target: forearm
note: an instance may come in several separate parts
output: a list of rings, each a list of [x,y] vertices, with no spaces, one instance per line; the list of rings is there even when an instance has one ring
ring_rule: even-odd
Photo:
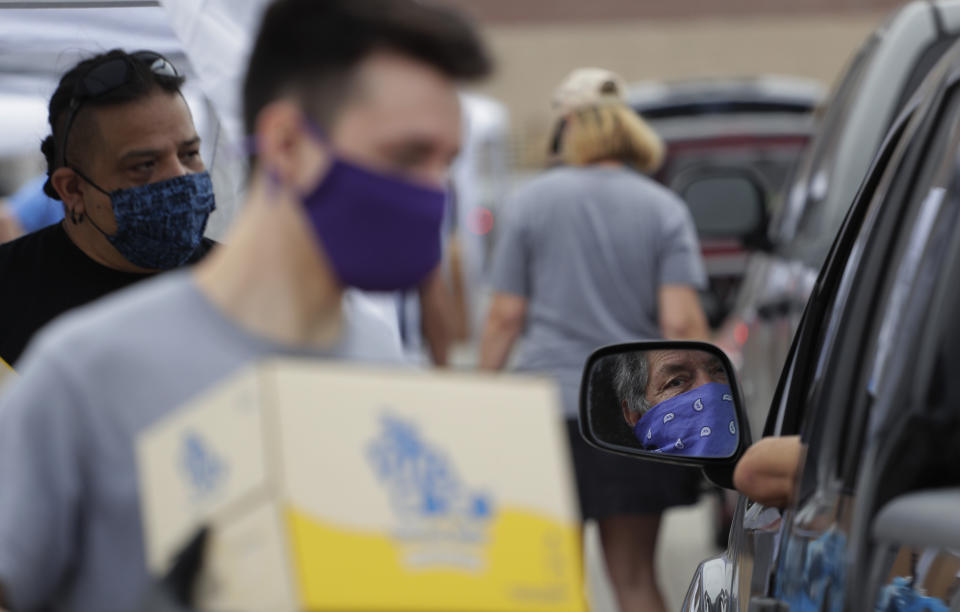
[[[451,342],[452,316],[452,307],[449,289],[438,268],[421,287],[420,292],[421,316],[421,332],[426,343],[432,360],[435,365],[442,367],[448,365],[448,355]]]
[[[495,321],[489,321],[485,329],[481,343],[479,362],[479,368],[487,370],[500,370],[505,366],[513,346],[521,332],[521,326],[506,324]]]
[[[493,294],[486,325],[484,329],[480,352],[479,368],[489,370],[500,370],[505,366],[514,343],[520,335],[525,325],[526,317],[527,301],[525,297],[510,293],[500,292]]]
[[[662,321],[660,326],[663,337],[669,340],[695,340],[710,341],[709,328],[705,316],[700,312],[695,311],[687,314],[684,319],[677,321]]]
[[[448,365],[450,338],[450,333],[448,327],[445,322],[436,318],[426,317],[422,319],[422,333],[427,345],[432,361],[436,366],[443,367]]]
[[[659,289],[658,304],[658,322],[663,338],[670,340],[694,340],[709,341],[709,327],[699,299],[699,295],[694,287],[683,285],[664,285]]]
[[[749,498],[766,506],[785,507],[792,501],[802,454],[802,446],[798,436],[764,438],[749,448],[737,464],[734,474],[734,483],[737,489]]]

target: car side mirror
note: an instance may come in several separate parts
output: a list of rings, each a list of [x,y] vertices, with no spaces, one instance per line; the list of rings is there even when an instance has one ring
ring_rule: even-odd
[[[582,379],[580,395],[580,430],[587,442],[601,450],[664,462],[703,467],[734,465],[750,442],[749,429],[733,367],[721,349],[708,343],[684,341],[656,341],[611,345],[597,350],[587,360]]]
[[[750,249],[768,249],[767,227],[769,222],[766,191],[761,180],[748,170],[740,168],[722,168],[700,169],[678,185],[678,193],[687,204],[699,235],[705,238],[718,239],[737,239]]]

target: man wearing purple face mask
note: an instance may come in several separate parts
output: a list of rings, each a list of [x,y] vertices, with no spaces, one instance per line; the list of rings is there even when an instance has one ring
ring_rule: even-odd
[[[5,488],[0,507],[0,583],[9,608],[115,611],[132,609],[147,583],[134,452],[135,436],[186,401],[249,364],[272,355],[392,362],[402,359],[395,328],[353,299],[347,288],[392,291],[414,288],[439,264],[441,220],[449,167],[460,146],[460,109],[456,89],[458,81],[481,77],[490,70],[487,54],[473,27],[456,13],[413,0],[276,0],[267,8],[252,52],[244,88],[245,123],[256,153],[246,202],[225,244],[193,271],[173,273],[74,313],[41,334],[22,359],[19,380],[0,394],[0,480]]]
[[[676,350],[663,350],[619,356],[615,378],[623,415],[644,450],[695,457],[728,457],[736,450],[738,439],[737,424],[732,392],[728,383],[726,370],[719,358],[704,351]]]

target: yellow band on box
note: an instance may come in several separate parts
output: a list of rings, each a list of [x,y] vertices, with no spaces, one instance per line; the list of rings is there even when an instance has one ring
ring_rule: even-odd
[[[1,358],[0,359],[0,383],[2,383],[9,378],[13,378],[16,374],[16,373],[10,365]]]
[[[345,530],[291,510],[288,514],[289,536],[300,573],[301,599],[310,610],[445,610],[451,601],[464,601],[458,609],[479,611],[509,609],[519,612],[578,612],[583,610],[582,594],[577,586],[582,577],[579,526],[566,525],[536,514],[514,510],[502,510],[494,520],[487,541],[480,546],[479,567],[472,571],[439,569],[426,558],[423,569],[411,569],[416,544],[407,549],[395,538],[376,533]],[[538,558],[522,553],[539,549],[543,554]],[[450,544],[450,557],[458,554],[456,545]],[[472,551],[460,551],[468,559]]]

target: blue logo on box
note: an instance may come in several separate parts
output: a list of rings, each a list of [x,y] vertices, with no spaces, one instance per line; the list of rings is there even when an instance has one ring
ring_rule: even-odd
[[[192,431],[186,431],[181,442],[181,464],[187,475],[195,497],[205,497],[215,491],[225,479],[226,469],[223,459],[217,455],[206,440],[199,433]]]
[[[394,511],[402,524],[396,535],[410,542],[453,543],[476,545],[486,540],[486,530],[494,513],[493,501],[488,495],[471,489],[462,482],[452,463],[440,449],[426,442],[422,437],[415,424],[386,414],[381,421],[381,433],[368,447],[368,459],[379,480],[385,485]],[[445,558],[442,562],[477,566],[475,558],[464,562],[462,554],[458,559]]]

